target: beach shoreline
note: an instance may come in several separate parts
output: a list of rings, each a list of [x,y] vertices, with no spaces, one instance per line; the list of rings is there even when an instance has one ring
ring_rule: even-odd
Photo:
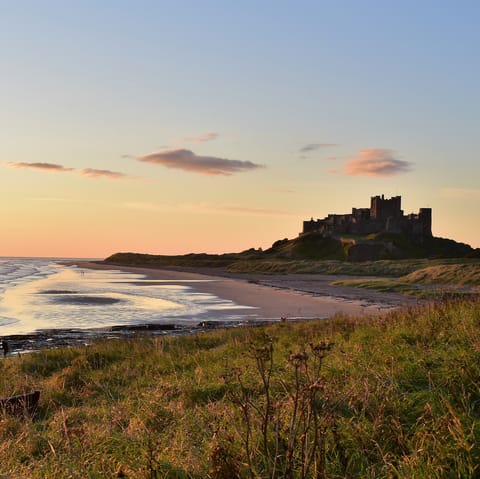
[[[134,267],[94,261],[61,262],[62,265],[79,268],[86,271],[93,269],[113,270],[142,275],[147,279],[137,283],[133,279],[131,284],[138,284],[139,288],[159,280],[172,282],[191,281],[190,285],[196,292],[210,294],[245,307],[242,311],[242,321],[221,321],[212,313],[212,320],[199,321],[194,318],[182,325],[174,322],[136,324],[85,329],[43,329],[27,334],[6,335],[1,338],[8,343],[8,355],[38,350],[67,346],[85,346],[98,339],[128,338],[143,335],[175,335],[196,333],[217,328],[262,325],[280,321],[319,320],[337,316],[369,316],[381,314],[389,310],[416,305],[417,300],[402,295],[361,290],[355,288],[332,286],[330,282],[340,276],[290,274],[282,275],[268,275],[232,273],[220,268]]]
[[[342,301],[346,304],[351,303],[351,307],[342,308],[346,314],[363,312],[366,305],[378,310],[392,309],[400,307],[417,305],[420,301],[413,297],[393,292],[383,292],[346,286],[331,285],[332,280],[371,278],[372,276],[366,277],[346,275],[304,274],[295,273],[281,274],[240,273],[228,271],[224,268],[202,267],[186,267],[168,266],[156,267],[144,265],[130,266],[100,261],[76,261],[67,264],[89,269],[109,269],[144,275],[148,278],[155,279],[199,279],[228,280],[232,281],[226,287],[222,288],[222,293],[238,296],[234,291],[240,283],[248,283],[277,290],[282,290],[307,296]],[[301,297],[295,295],[291,297],[301,301]],[[215,295],[216,288],[208,288]]]

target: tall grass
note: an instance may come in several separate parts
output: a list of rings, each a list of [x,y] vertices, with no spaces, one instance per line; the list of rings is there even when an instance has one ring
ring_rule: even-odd
[[[393,312],[377,318],[338,318],[326,321],[298,323],[285,322],[266,328],[238,328],[179,338],[158,337],[100,342],[85,348],[44,351],[0,361],[0,395],[4,396],[39,388],[43,392],[35,419],[0,415],[0,477],[87,478],[114,477],[147,478],[362,478],[461,478],[480,477],[480,380],[480,303],[465,301],[438,304],[424,309]]]
[[[352,262],[340,258],[327,256],[330,259],[323,259],[315,254],[319,246],[315,244],[304,243],[305,237],[299,239],[300,248],[311,248],[310,253],[298,256],[278,256],[273,253],[262,252],[258,250],[249,250],[242,253],[235,253],[218,255],[198,254],[192,254],[180,256],[166,256],[126,253],[118,253],[104,260],[108,264],[130,266],[143,266],[157,268],[167,267],[196,268],[224,268],[231,272],[244,273],[274,274],[299,273],[315,274],[372,276],[393,277],[401,277],[422,270],[434,272],[437,267],[437,273],[445,270],[451,272],[449,277],[452,281],[464,279],[460,271],[467,269],[470,282],[475,281],[478,285],[480,272],[480,260],[473,258],[410,259],[404,259]],[[295,243],[297,239],[290,242]]]

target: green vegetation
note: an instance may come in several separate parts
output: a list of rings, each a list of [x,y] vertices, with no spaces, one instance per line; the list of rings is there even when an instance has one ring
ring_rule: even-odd
[[[415,271],[403,277],[402,280],[410,283],[433,284],[445,284],[468,285],[480,285],[480,262],[472,260],[468,262],[465,261],[458,264],[442,264],[432,265]]]
[[[84,348],[43,351],[0,361],[0,395],[5,396],[37,389],[43,391],[36,419],[0,416],[0,477],[59,478],[129,477],[134,478],[354,478],[480,478],[480,381],[480,302],[447,302],[423,309],[393,312],[377,318],[359,319],[345,318],[303,323],[284,322],[265,328],[238,328],[182,337],[162,337],[100,342]]]
[[[363,276],[375,276],[385,278],[399,278],[405,283],[438,284],[468,284],[473,285],[480,284],[480,260],[476,258],[407,259],[399,260],[385,260],[358,262],[351,262],[339,260],[299,259],[285,259],[279,258],[263,259],[266,253],[256,250],[249,250],[240,254],[208,255],[163,256],[132,253],[118,253],[106,259],[105,262],[120,265],[156,267],[174,266],[185,267],[222,267],[231,272],[244,273],[273,274],[317,274]]]
[[[331,260],[295,260],[290,261],[282,260],[252,260],[238,261],[228,266],[227,270],[232,272],[247,273],[272,274],[315,274],[338,275],[365,276],[376,276],[399,277],[413,272],[432,264],[442,264],[451,261],[457,261],[463,264],[466,260],[438,260],[415,259],[411,260],[390,260],[368,261],[359,263]]]
[[[232,272],[269,274],[276,273],[309,273],[390,276],[399,277],[431,265],[448,264],[452,261],[456,264],[478,261],[478,252],[467,245],[450,240],[434,237],[420,245],[401,235],[382,233],[362,237],[350,235],[340,238],[327,238],[318,233],[314,232],[301,235],[291,240],[286,238],[275,242],[272,247],[264,251],[253,248],[239,253],[213,254],[191,254],[175,256],[141,254],[137,253],[116,253],[107,258],[105,263],[127,266],[160,267],[223,268]]]
[[[385,278],[386,279],[358,279],[336,280],[331,283],[332,285],[341,286],[346,286],[374,290],[382,292],[393,292],[411,295],[420,297],[424,291],[426,290],[417,285],[404,282],[397,280]]]
[[[396,292],[415,296],[419,298],[433,299],[437,298],[478,294],[478,288],[474,287],[480,285],[480,262],[476,260],[460,260],[455,263],[443,261],[444,264],[439,264],[439,259],[427,265],[395,279],[388,278],[335,280],[332,285],[346,286],[369,289],[386,292]]]
[[[106,259],[105,263],[123,266],[154,267],[201,267],[223,267],[229,272],[268,274],[294,274],[307,273],[311,274],[385,276],[398,277],[413,272],[430,264],[437,264],[454,260],[428,260],[424,259],[368,261],[360,263],[355,263],[338,260],[325,260],[299,259],[293,260],[273,258],[269,259],[262,259],[260,252],[254,259],[250,257],[256,253],[245,254],[241,253],[232,259],[232,255],[197,255],[173,256],[162,256],[133,253],[118,253]],[[203,256],[212,256],[211,261]],[[456,260],[460,262],[465,260]]]

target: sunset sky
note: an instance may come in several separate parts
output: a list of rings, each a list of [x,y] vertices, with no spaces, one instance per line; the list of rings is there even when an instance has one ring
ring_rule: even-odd
[[[296,237],[305,219],[350,212],[352,207],[368,207],[372,195],[402,195],[404,213],[417,212],[420,207],[433,208],[433,234],[480,246],[480,162],[478,158],[480,127],[480,2],[464,0],[200,1],[54,0],[0,1],[0,217],[1,223],[0,256],[104,257],[118,251],[170,254],[193,252],[228,252],[270,246],[276,239]]]

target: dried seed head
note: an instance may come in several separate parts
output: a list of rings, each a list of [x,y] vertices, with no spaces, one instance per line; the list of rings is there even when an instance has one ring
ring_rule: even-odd
[[[268,346],[264,346],[252,348],[252,353],[254,358],[257,359],[265,360],[266,361],[270,359],[272,351],[272,346],[270,345],[266,345]]]
[[[325,356],[326,352],[330,351],[333,347],[334,345],[335,344],[328,339],[325,340],[320,342],[321,343],[315,344],[311,343],[310,345],[312,352],[314,356],[323,358]]]
[[[303,352],[292,354],[289,356],[288,361],[294,365],[295,366],[299,366],[306,363],[307,362],[309,357],[307,353],[308,352],[303,351]]]

